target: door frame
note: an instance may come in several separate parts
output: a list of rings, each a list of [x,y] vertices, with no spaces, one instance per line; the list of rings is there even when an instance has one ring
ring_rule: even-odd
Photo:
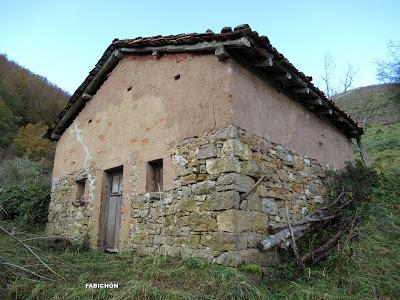
[[[103,239],[103,250],[107,252],[118,252],[119,239],[119,235],[121,226],[121,212],[123,193],[123,166],[118,166],[120,167],[113,168],[105,171],[106,178],[105,183],[105,196],[103,200],[104,202],[104,210],[101,227],[103,228],[102,241]],[[120,202],[118,214],[118,221],[115,226],[114,247],[112,248],[107,247],[107,234],[109,206],[112,193],[112,182],[114,174],[120,174],[122,178],[120,178],[122,186],[120,194]]]

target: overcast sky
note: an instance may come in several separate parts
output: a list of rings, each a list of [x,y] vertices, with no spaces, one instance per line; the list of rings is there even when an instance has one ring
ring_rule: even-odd
[[[337,83],[341,79],[349,62],[358,70],[354,86],[364,86],[378,83],[375,76],[375,60],[386,57],[386,45],[388,40],[400,41],[400,1],[381,0],[295,1],[206,1],[119,1],[33,0],[29,1],[17,0],[0,0],[0,52],[36,73],[45,76],[52,82],[71,93],[77,88],[94,66],[104,51],[114,38],[129,38],[162,34],[173,34],[193,32],[203,32],[208,28],[218,33],[222,27],[247,23],[261,35],[267,35],[273,45],[291,61],[295,66],[306,74],[313,76],[315,83],[323,88],[321,80],[324,54],[329,53],[334,57],[336,67],[335,71]]]

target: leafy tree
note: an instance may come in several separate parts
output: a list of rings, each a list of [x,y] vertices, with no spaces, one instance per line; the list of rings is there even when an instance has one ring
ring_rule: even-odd
[[[43,136],[47,130],[48,126],[42,122],[34,124],[29,124],[23,127],[20,127],[15,137],[14,141],[17,146],[20,150],[23,156],[28,158],[34,161],[39,161],[43,159],[50,161],[52,160],[54,153],[54,144],[47,140],[43,138]]]
[[[17,129],[17,125],[20,118],[16,117],[7,105],[2,99],[0,96],[0,151],[1,153],[3,148],[3,151],[10,144]]]

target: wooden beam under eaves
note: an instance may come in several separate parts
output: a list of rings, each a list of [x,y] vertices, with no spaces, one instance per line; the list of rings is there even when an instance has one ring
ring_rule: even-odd
[[[304,101],[311,105],[322,106],[323,104],[323,103],[322,99],[307,99]]]
[[[291,91],[295,93],[304,94],[308,94],[310,93],[310,89],[307,87],[303,87],[305,88],[292,88]]]
[[[224,61],[230,57],[229,53],[226,51],[226,47],[225,47],[222,45],[218,47],[215,50],[215,55],[218,57],[219,61]]]
[[[321,113],[325,115],[332,115],[333,114],[333,110],[329,108],[330,109],[323,110]]]
[[[267,58],[255,61],[253,65],[256,67],[272,67],[274,63],[272,57],[268,57],[270,58]]]
[[[281,81],[291,80],[292,78],[292,77],[291,73],[287,72],[283,73],[285,74],[280,74],[272,75],[272,78],[276,80]]]

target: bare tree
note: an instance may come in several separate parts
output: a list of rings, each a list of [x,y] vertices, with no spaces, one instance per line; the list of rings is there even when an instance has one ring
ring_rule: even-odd
[[[350,62],[348,65],[344,78],[341,83],[342,87],[342,93],[346,92],[350,88],[351,88],[354,81],[355,76],[357,72],[357,71]]]
[[[342,79],[340,82],[335,80],[335,61],[333,56],[329,53],[324,56],[324,66],[322,78],[325,86],[325,92],[328,98],[335,96],[339,93],[343,93],[347,91],[352,87],[357,71],[351,63],[349,63]]]
[[[335,90],[333,87],[333,82],[334,74],[335,64],[333,56],[328,53],[324,55],[324,72],[322,76],[322,80],[324,81],[325,85],[325,91],[327,96],[330,97],[336,94]]]
[[[377,77],[380,81],[384,82],[395,83],[400,83],[400,42],[389,41],[387,44],[387,51],[389,58],[388,60],[380,60],[376,62],[377,66]]]

